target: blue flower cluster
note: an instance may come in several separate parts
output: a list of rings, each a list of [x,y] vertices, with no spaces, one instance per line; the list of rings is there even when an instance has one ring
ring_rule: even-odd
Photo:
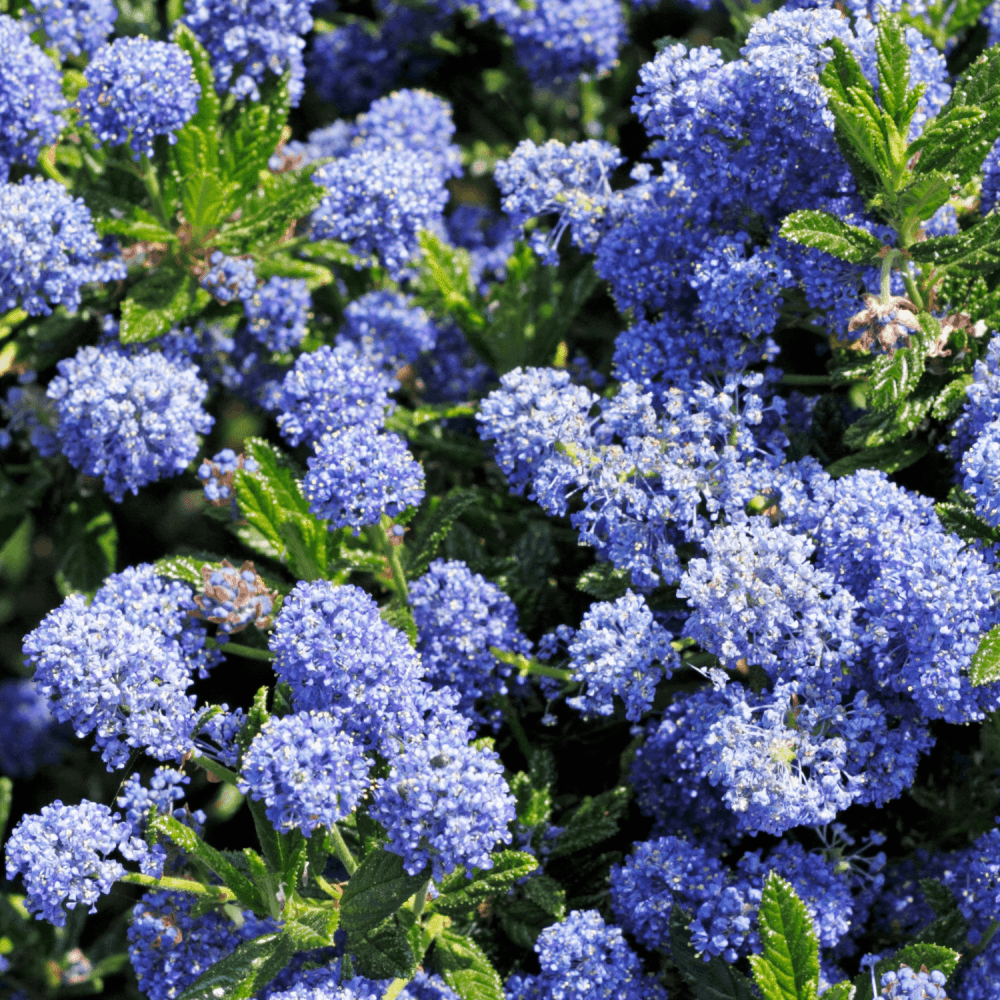
[[[210,258],[209,266],[201,278],[201,286],[212,294],[219,303],[226,304],[237,299],[247,304],[255,293],[257,283],[253,258],[235,258],[227,256],[220,251],[214,251]]]
[[[211,57],[216,89],[221,93],[230,93],[237,99],[261,100],[260,88],[271,78],[280,77],[290,69],[288,89],[292,105],[297,105],[302,97],[305,71],[301,52],[306,45],[302,36],[312,28],[313,20],[310,12],[313,0],[252,0],[248,3],[237,0],[189,0],[183,21],[196,35]]]
[[[78,56],[84,53],[93,54],[104,44],[113,27],[118,14],[112,0],[34,0],[21,13],[21,20],[32,34],[37,30],[44,32],[48,47],[61,55]]]
[[[535,946],[542,972],[536,976],[513,975],[506,984],[508,1000],[583,1000],[594,997],[603,1000],[666,1000],[666,992],[655,979],[644,974],[639,959],[627,944],[620,928],[606,925],[596,910],[574,910],[562,921],[543,930]]]
[[[11,679],[0,682],[0,773],[13,778],[31,779],[40,765],[54,763],[61,757],[62,741],[47,701],[37,689],[33,681],[25,679]]]
[[[146,349],[128,350],[113,344],[102,347],[82,347],[73,358],[58,362],[59,375],[48,384],[47,396],[54,401],[58,415],[57,434],[61,450],[73,467],[86,475],[101,478],[105,491],[120,502],[126,490],[137,493],[140,487],[185,470],[199,452],[199,435],[209,432],[215,420],[201,408],[209,389],[193,364],[169,360],[162,352]]]
[[[425,311],[414,304],[412,298],[393,291],[368,292],[350,303],[344,311],[344,324],[337,338],[354,343],[372,363],[393,373],[417,360],[422,353],[433,350],[438,338],[437,327]]]
[[[651,709],[657,684],[663,679],[668,679],[680,661],[671,644],[672,635],[657,622],[642,596],[627,590],[626,595],[612,603],[594,603],[585,614],[579,629],[568,643],[572,679],[585,687],[585,693],[570,699],[568,703],[584,715],[611,715],[614,710],[614,697],[624,700],[627,720],[637,721]]]
[[[266,803],[266,815],[276,830],[283,833],[297,828],[307,837],[318,827],[331,827],[352,812],[370,785],[368,774],[371,764],[357,743],[343,729],[341,721],[328,712],[299,712],[283,718],[269,720],[252,742],[242,762],[242,791]]]
[[[593,251],[603,233],[603,223],[611,196],[610,175],[624,160],[617,149],[607,142],[592,140],[567,146],[555,139],[539,147],[529,139],[518,145],[511,157],[497,165],[495,178],[503,196],[503,209],[515,226],[522,227],[529,220],[537,216],[556,215],[556,222],[550,233],[532,232],[531,245],[548,264],[555,264],[559,259],[558,246],[565,231],[571,227],[573,244],[586,252]]]
[[[90,213],[82,199],[72,197],[62,185],[50,180],[26,177],[18,184],[0,183],[0,310],[6,311],[19,306],[32,315],[50,315],[53,305],[62,305],[74,312],[81,303],[81,288],[89,283],[123,279],[127,273],[120,256],[97,236]],[[21,57],[12,57],[10,65],[22,66]],[[19,150],[31,145],[25,138],[19,141]],[[0,45],[2,41],[3,23],[0,19]],[[4,151],[0,146],[0,167]]]
[[[63,123],[60,112],[68,105],[63,97],[59,71],[39,46],[32,42],[22,25],[6,14],[0,14],[0,63],[6,68],[0,83],[0,181],[6,182],[11,165],[22,163],[34,164],[42,147],[55,143],[62,131]],[[0,187],[0,227],[11,213],[11,207],[4,195],[5,189]],[[0,282],[10,296],[11,282],[5,277]],[[0,268],[5,258],[0,256]],[[2,305],[4,311],[12,306]]]
[[[6,852],[6,875],[10,880],[20,873],[27,890],[25,905],[40,918],[60,927],[66,923],[65,908],[73,909],[82,904],[93,914],[100,896],[109,892],[116,881],[125,874],[125,866],[110,856],[118,852],[127,859],[137,861],[150,855],[146,843],[135,836],[132,827],[106,806],[85,800],[76,806],[68,806],[57,800],[37,814],[24,816],[11,833]]]
[[[95,53],[85,73],[86,85],[81,91],[78,100],[80,119],[87,124],[99,142],[115,146],[128,143],[136,161],[143,155],[152,158],[154,137],[164,134],[172,144],[176,142],[176,131],[185,125],[197,111],[201,88],[196,79],[190,55],[176,44],[139,38],[120,38]]]
[[[491,651],[494,647],[504,652],[529,654],[532,645],[518,629],[517,608],[504,592],[460,561],[434,560],[424,575],[410,585],[410,602],[419,637],[417,647],[425,668],[427,681],[436,687],[448,687],[460,696],[459,710],[475,722],[484,721],[475,708],[477,702],[497,694],[507,694],[511,668],[496,658]]]
[[[187,893],[155,891],[147,894],[133,909],[133,918],[128,930],[129,957],[140,988],[149,1000],[173,1000],[215,963],[231,954],[242,943],[274,929],[273,921],[259,919],[248,909],[239,913],[239,920],[232,920],[220,910],[194,915],[195,898]]]
[[[160,760],[179,760],[192,749],[197,716],[194,696],[186,693],[195,676],[205,676],[219,656],[205,649],[205,629],[188,616],[195,607],[189,587],[157,577],[154,567],[145,564],[109,578],[88,605],[80,595],[71,595],[24,639],[24,653],[35,669],[35,683],[40,693],[52,700],[51,711],[58,721],[72,723],[78,736],[94,733],[95,745],[110,769],[126,766],[132,748],[142,748]]]
[[[268,278],[244,303],[249,332],[264,346],[277,353],[285,353],[298,346],[305,336],[311,303],[311,299],[305,279],[275,277]]]

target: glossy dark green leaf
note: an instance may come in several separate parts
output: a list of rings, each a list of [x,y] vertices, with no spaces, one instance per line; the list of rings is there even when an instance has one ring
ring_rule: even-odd
[[[347,947],[360,974],[372,979],[388,979],[410,977],[416,970],[416,960],[413,948],[406,931],[394,914],[376,927],[369,929],[362,935],[349,935]]]
[[[471,910],[492,895],[505,892],[519,880],[537,869],[538,861],[530,855],[514,851],[496,852],[492,857],[494,864],[491,869],[473,869],[471,877],[467,877],[466,870],[460,867],[446,877],[437,885],[440,895],[432,904],[434,910],[447,915],[460,915]]]
[[[291,936],[281,933],[269,933],[253,939],[240,945],[233,953],[216,963],[179,995],[178,1000],[249,1000],[268,984],[288,964],[294,953],[295,947]]]
[[[782,224],[780,235],[786,239],[801,245],[821,250],[846,261],[857,264],[872,263],[877,257],[883,245],[881,240],[862,229],[848,224],[830,213],[816,210],[804,210],[791,213]]]
[[[120,338],[123,343],[141,342],[161,336],[178,323],[203,309],[210,302],[210,296],[200,286],[196,278],[188,272],[167,265],[163,265],[132,288],[128,296],[122,303]]]
[[[351,877],[345,888],[341,901],[341,925],[350,935],[361,935],[380,924],[393,913],[427,881],[429,874],[408,875],[403,869],[403,859],[398,855],[381,848],[368,855]]]
[[[763,953],[749,956],[757,985],[766,1000],[816,1000],[820,971],[818,941],[808,912],[790,884],[772,871],[765,882],[758,920]]]
[[[503,984],[499,976],[480,947],[469,938],[445,929],[436,939],[433,954],[433,961],[436,969],[462,1000],[504,1000]]]
[[[64,596],[75,592],[91,596],[116,567],[118,536],[116,525],[107,506],[100,497],[94,496],[71,502],[66,507],[60,522],[59,539],[59,561],[55,576],[56,585]]]

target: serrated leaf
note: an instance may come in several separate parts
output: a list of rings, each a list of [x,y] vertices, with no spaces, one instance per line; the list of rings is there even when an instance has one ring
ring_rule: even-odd
[[[1000,681],[1000,626],[994,626],[990,631],[983,635],[972,658],[970,668],[970,680],[975,687]]]
[[[893,411],[874,411],[867,413],[859,420],[849,426],[844,433],[844,443],[851,449],[872,448],[886,444],[904,437],[916,429],[927,414],[933,402],[933,396],[923,396],[917,393],[906,400]]]
[[[856,991],[855,987],[849,982],[842,982],[831,986],[823,994],[824,1000],[854,1000]]]
[[[436,938],[433,955],[435,968],[462,1000],[504,1000],[504,991],[501,979],[480,947],[469,938],[446,929]]]
[[[553,842],[550,857],[554,858],[567,855],[600,842],[613,836],[616,832],[629,800],[629,788],[620,786],[593,797],[587,796],[564,823],[564,830]]]
[[[895,203],[895,211],[898,217],[907,220],[903,225],[916,231],[917,224],[932,217],[936,211],[948,201],[954,185],[952,176],[934,170],[919,177],[901,192]]]
[[[353,957],[358,973],[372,979],[410,978],[417,967],[414,951],[405,929],[401,927],[396,917],[392,916],[383,921],[379,926],[369,930],[361,937],[349,936],[347,947]]]
[[[950,948],[930,943],[907,944],[894,955],[894,962],[906,965],[913,969],[920,970],[922,966],[926,966],[930,971],[937,970],[941,972],[947,977],[953,973],[961,957],[960,953]]]
[[[897,16],[887,15],[879,19],[876,41],[877,69],[879,84],[879,96],[883,108],[891,117],[899,131],[905,134],[910,124],[906,112],[910,105],[907,99],[909,80],[909,48],[902,27]]]
[[[225,225],[213,239],[213,246],[227,253],[242,253],[252,251],[262,258],[277,245],[295,221],[310,214],[322,199],[325,189],[311,181],[307,175],[299,171],[276,175],[261,173],[259,191],[244,201],[239,220]]]
[[[973,142],[972,157],[969,156],[969,140],[988,126],[986,112],[980,108],[958,105],[940,113],[925,127],[921,135],[909,147],[909,155],[920,154],[913,166],[913,173],[918,176],[938,172],[950,174],[956,187],[967,181],[973,172],[977,169],[989,147],[983,153],[981,158],[976,151],[977,142]]]
[[[245,906],[262,915],[267,915],[268,909],[259,891],[252,881],[221,853],[201,839],[195,831],[169,814],[158,814],[151,820],[150,827],[168,838],[176,845],[195,857],[221,879]]]
[[[339,925],[339,911],[332,903],[323,905],[292,899],[287,903],[282,915],[287,933],[292,937],[297,951],[302,951],[334,945],[334,937]]]
[[[334,281],[335,277],[332,271],[324,265],[308,260],[298,259],[282,253],[276,253],[258,262],[256,269],[257,276],[262,280],[275,276],[305,280],[308,290],[313,291]]]
[[[290,937],[282,933],[271,933],[260,936],[242,944],[231,954],[215,963],[190,986],[181,993],[177,1000],[218,1000],[223,997],[227,1000],[248,1000],[261,990],[288,964],[294,952],[294,944]]]
[[[165,334],[173,326],[203,309],[210,301],[210,296],[190,273],[164,264],[133,287],[122,304],[120,334],[121,343],[143,342]]]
[[[689,930],[690,918],[678,906],[674,906],[670,916],[671,948],[671,958],[685,982],[692,987],[698,1000],[754,1000],[749,980],[730,965],[717,956],[711,956],[707,962],[695,954],[689,942],[690,936]]]
[[[879,239],[864,230],[846,223],[830,213],[816,210],[801,210],[787,216],[781,226],[780,235],[794,243],[821,250],[848,262],[859,264],[871,263],[878,255],[883,245]]]
[[[526,773],[514,774],[510,781],[510,788],[515,797],[516,814],[520,822],[527,827],[536,827],[548,821],[551,815],[552,803],[551,793],[548,787],[538,787]]]
[[[446,877],[437,885],[440,895],[432,904],[433,910],[447,915],[460,916],[473,909],[493,894],[506,892],[519,880],[537,869],[538,861],[530,855],[514,851],[502,851],[492,855],[494,864],[492,869],[474,869],[468,878],[465,869],[460,867]]]
[[[350,935],[361,935],[380,924],[393,913],[428,880],[427,872],[409,876],[404,870],[402,857],[386,850],[382,849],[369,854],[351,877],[345,888],[341,901],[341,925]]]
[[[869,401],[873,409],[878,410],[894,409],[906,399],[916,387],[923,375],[925,360],[925,349],[921,339],[916,337],[914,346],[897,349],[892,355],[878,355],[871,368]]]
[[[839,478],[859,470],[868,468],[881,470],[891,474],[915,463],[927,454],[930,446],[925,442],[918,442],[908,445],[889,445],[868,449],[845,457],[834,462],[825,469],[832,478]]]
[[[920,264],[929,264],[940,270],[958,268],[967,273],[987,273],[1000,267],[1000,213],[994,211],[975,226],[956,235],[935,237],[913,245],[909,251],[914,261]]]
[[[425,502],[430,511],[426,514],[419,513],[413,529],[414,534],[413,553],[409,560],[408,571],[411,576],[416,577],[424,574],[437,552],[439,546],[447,537],[454,525],[464,512],[478,501],[478,492],[473,489],[454,489],[436,502],[429,501]]]
[[[958,902],[952,890],[937,879],[920,879],[919,884],[926,900],[937,918],[958,910]]]
[[[94,217],[94,224],[100,235],[119,235],[136,240],[157,243],[172,243],[176,240],[174,234],[168,230],[150,213],[139,207],[129,205],[126,216],[121,218],[109,217]]]
[[[968,541],[985,541],[989,545],[1000,543],[1000,530],[991,526],[977,515],[973,499],[960,491],[953,490],[948,501],[935,505],[935,510],[945,529]]]
[[[411,646],[416,647],[418,639],[417,627],[412,612],[407,605],[384,605],[380,610],[380,618],[393,628],[403,632],[406,636]]]
[[[628,587],[630,575],[627,571],[619,570],[610,562],[599,562],[582,573],[576,582],[576,589],[588,594],[602,601],[611,601],[623,596]]]
[[[549,876],[542,874],[529,879],[523,885],[524,892],[527,898],[547,914],[557,920],[562,920],[566,914],[566,891],[557,880]]]
[[[168,579],[181,580],[200,590],[202,584],[201,567],[207,561],[221,561],[222,556],[211,560],[205,560],[188,556],[171,556],[155,561],[154,566],[158,575]]]
[[[772,871],[765,882],[758,918],[760,938],[763,946],[763,954],[749,956],[756,983],[767,1000],[816,1000],[820,970],[818,952],[818,941],[807,909],[788,882]]]
[[[935,399],[931,411],[931,416],[935,419],[945,421],[953,419],[968,399],[966,388],[974,382],[974,375],[966,374],[958,377],[948,384],[938,395]]]
[[[210,56],[191,29],[179,21],[173,28],[172,41],[183,49],[192,59],[195,77],[201,89],[197,111],[188,123],[199,129],[204,129],[214,132],[218,125],[221,104],[216,91]]]

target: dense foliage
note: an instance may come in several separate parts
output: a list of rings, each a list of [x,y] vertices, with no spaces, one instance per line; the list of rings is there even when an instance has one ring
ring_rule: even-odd
[[[0,828],[7,879],[0,888],[0,995],[21,1000],[101,994],[138,1000],[865,1000],[995,1000],[1000,994],[1000,44],[1000,3],[701,2],[373,0],[5,0],[0,5],[0,527]]]

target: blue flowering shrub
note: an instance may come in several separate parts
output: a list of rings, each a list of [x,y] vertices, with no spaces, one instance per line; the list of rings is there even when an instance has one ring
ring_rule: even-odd
[[[372,0],[9,0],[0,11],[0,999],[36,1000],[97,995],[132,1000],[991,1000],[1000,998],[1000,75],[1000,2],[769,0]]]

